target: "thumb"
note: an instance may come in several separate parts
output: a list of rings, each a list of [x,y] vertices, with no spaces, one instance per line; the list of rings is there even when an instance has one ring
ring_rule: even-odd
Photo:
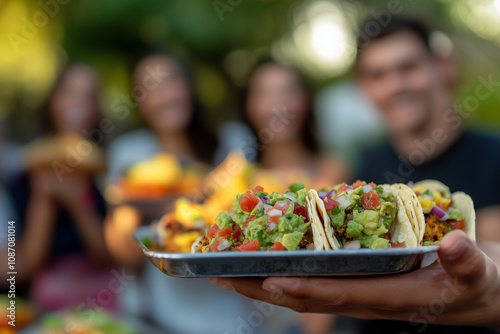
[[[469,239],[463,231],[459,230],[455,230],[445,235],[441,242],[441,245],[439,251],[439,257],[444,270],[452,277],[457,277],[459,280],[471,283],[480,279],[484,276],[487,266],[487,257],[477,246],[473,241]]]

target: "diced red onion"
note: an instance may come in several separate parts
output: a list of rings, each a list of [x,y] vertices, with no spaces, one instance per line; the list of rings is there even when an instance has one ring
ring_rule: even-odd
[[[293,202],[295,203],[297,202],[297,198],[289,193],[285,193],[283,196],[289,199]]]
[[[360,241],[358,240],[352,240],[344,245],[344,249],[359,249],[361,248]]]
[[[223,239],[219,244],[217,247],[217,250],[220,251],[224,251],[228,249],[231,245],[231,242],[229,240]]]
[[[444,221],[450,218],[448,214],[446,212],[436,205],[433,205],[435,206],[431,209],[431,213],[432,213],[440,220]]]
[[[288,201],[282,200],[283,201],[278,201],[274,204],[276,205],[274,206],[283,207],[289,203]]]
[[[261,200],[265,205],[269,199],[269,198],[265,196],[261,198]]]
[[[339,204],[339,208],[340,210],[344,210],[349,206],[351,205],[351,202],[349,198],[344,194],[341,195],[335,199]]]
[[[271,210],[266,214],[269,216],[282,216],[282,211],[277,209],[273,209]]]
[[[358,205],[358,210],[359,212],[363,212],[365,209],[360,205],[359,207]]]
[[[266,208],[266,210],[272,208],[272,206],[268,204],[264,204],[263,206],[265,210]]]
[[[229,212],[229,214],[232,218],[234,215],[234,209],[230,209],[232,210]]]
[[[318,194],[321,199],[323,199],[327,196],[327,192],[325,191],[320,191]]]
[[[278,225],[274,222],[271,222],[266,225],[266,230],[269,231],[273,231],[277,226]]]
[[[337,192],[337,190],[333,189],[331,191],[327,193],[325,197],[331,198],[335,196],[336,196]]]
[[[258,209],[256,210],[261,210],[263,208],[264,204],[262,201],[258,201],[258,202],[255,207],[256,208]]]
[[[362,188],[364,193],[367,193],[373,190],[373,189],[370,185],[366,184],[368,185],[363,185]]]
[[[427,195],[422,195],[421,198],[424,199],[428,199],[433,201],[434,200],[433,196]]]

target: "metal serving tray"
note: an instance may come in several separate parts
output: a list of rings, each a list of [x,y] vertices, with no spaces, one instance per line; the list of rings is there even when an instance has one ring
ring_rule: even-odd
[[[144,242],[156,240],[157,234],[148,227],[141,227],[135,232],[134,237],[136,241],[150,261],[165,274],[175,277],[225,277],[306,276],[349,276],[382,275],[409,272],[429,265],[437,259],[438,245],[415,248],[371,249],[325,251],[302,250],[287,252],[266,252],[262,251],[250,252],[230,252],[208,253],[170,253],[150,250]]]

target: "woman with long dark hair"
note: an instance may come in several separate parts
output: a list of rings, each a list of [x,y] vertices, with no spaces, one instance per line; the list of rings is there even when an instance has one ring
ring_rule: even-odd
[[[94,182],[96,173],[105,168],[105,160],[100,148],[83,135],[97,127],[101,117],[98,98],[99,79],[94,70],[85,64],[70,64],[62,70],[40,113],[45,122],[43,135],[26,146],[24,151],[28,171],[17,179],[12,190],[14,201],[20,220],[16,222],[16,231],[19,238],[17,252],[20,259],[17,269],[20,282],[32,283],[31,290],[33,297],[42,308],[57,309],[70,306],[83,301],[85,296],[93,292],[91,285],[79,289],[75,288],[85,276],[74,274],[80,270],[90,273],[101,272],[100,264],[108,264],[110,260],[105,243],[102,224],[105,213],[105,203]],[[68,279],[58,285],[58,291],[51,291],[49,287],[55,279],[64,274]]]
[[[140,115],[146,126],[121,136],[112,142],[108,151],[109,179],[110,184],[119,184],[128,168],[139,163],[150,160],[162,152],[176,158],[182,167],[188,167],[192,165],[201,163],[208,168],[212,166],[217,142],[215,138],[204,123],[202,109],[194,90],[190,73],[176,57],[163,53],[155,53],[142,58],[135,67],[133,77],[133,87],[131,91],[134,96]],[[107,218],[106,230],[108,244],[116,259],[132,266],[142,265],[143,255],[135,246],[130,236],[138,225],[146,218],[136,208],[129,206],[119,206],[110,212]],[[122,218],[125,215],[131,224],[124,224]]]
[[[152,54],[142,59],[135,68],[132,92],[135,98],[141,116],[147,127],[129,133],[117,139],[110,147],[109,156],[111,182],[115,182],[130,165],[150,158],[157,153],[164,152],[176,156],[184,166],[193,162],[202,162],[210,166],[213,162],[213,158],[217,143],[215,138],[204,122],[201,106],[193,90],[193,84],[190,74],[180,61],[171,55],[163,54]]]
[[[316,186],[320,187],[332,185],[349,179],[348,167],[341,159],[323,154],[320,149],[316,136],[316,129],[311,92],[302,74],[294,68],[268,59],[258,64],[250,75],[244,97],[244,118],[253,130],[257,139],[257,147],[254,155],[261,168],[273,171],[285,180],[294,182],[301,180],[310,187]]]
[[[167,54],[155,54],[142,59],[134,70],[134,92],[143,92],[135,95],[138,108],[148,127],[124,135],[111,144],[109,152],[110,180],[115,183],[128,166],[150,158],[161,152],[174,156],[185,166],[198,162],[203,162],[212,165],[216,144],[208,129],[207,122],[203,122],[201,111],[193,86],[187,71],[177,59]],[[232,332],[239,324],[236,319],[247,317],[250,302],[227,291],[219,291],[205,279],[180,280],[165,275],[147,261],[131,237],[135,230],[144,220],[140,213],[133,207],[124,205],[113,209],[106,221],[106,238],[111,252],[116,260],[129,267],[142,268],[137,273],[137,278],[123,292],[124,308],[132,314],[139,308],[138,316],[145,315],[155,324],[166,330],[178,333],[217,333]],[[134,298],[134,291],[140,292]]]

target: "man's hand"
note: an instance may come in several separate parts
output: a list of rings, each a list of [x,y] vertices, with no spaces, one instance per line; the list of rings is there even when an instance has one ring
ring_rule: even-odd
[[[460,231],[452,231],[443,238],[439,252],[440,262],[410,273],[386,276],[354,278],[326,278],[270,277],[265,279],[249,278],[219,278],[210,280],[223,289],[236,291],[251,298],[290,308],[299,312],[331,313],[366,319],[388,319],[427,323],[500,326],[499,312],[500,308],[500,285],[497,265]],[[500,247],[496,247],[494,252],[500,252]]]

